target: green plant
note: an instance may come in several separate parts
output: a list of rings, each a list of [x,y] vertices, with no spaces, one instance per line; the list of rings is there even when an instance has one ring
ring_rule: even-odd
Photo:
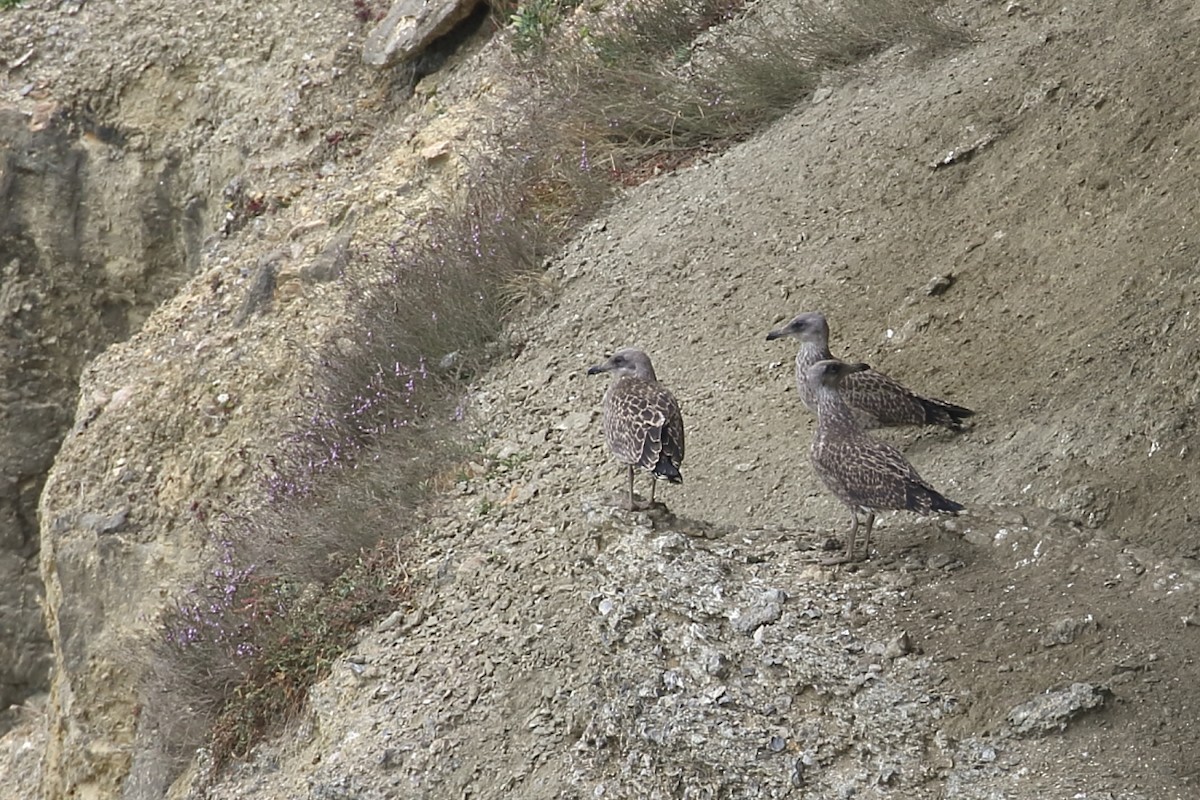
[[[549,43],[553,34],[560,25],[580,4],[581,0],[502,0],[493,7],[493,14],[506,22],[512,28],[512,49],[520,55],[541,54]]]
[[[545,42],[547,37],[557,24],[561,18],[560,0],[526,0],[515,9],[510,18],[514,36],[513,47],[516,52],[523,53],[539,49]]]
[[[512,471],[530,460],[531,456],[526,453],[515,452],[503,457],[495,459],[492,463],[492,468],[497,472],[504,473]]]

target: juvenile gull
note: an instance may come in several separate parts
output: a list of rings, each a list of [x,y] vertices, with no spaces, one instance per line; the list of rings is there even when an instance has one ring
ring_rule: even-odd
[[[940,400],[918,395],[882,373],[869,369],[846,377],[841,393],[859,423],[864,429],[904,425],[940,425],[955,430],[962,430],[964,419],[975,414],[972,410]],[[800,341],[800,348],[796,357],[796,377],[798,391],[803,402],[810,411],[816,412],[816,394],[805,379],[808,368],[819,361],[834,358],[829,349],[829,329],[825,316],[819,312],[806,312],[798,315],[786,325],[767,334],[767,341],[790,336]]]
[[[674,483],[682,483],[680,466],[684,456],[684,431],[681,413],[675,398],[657,379],[649,357],[640,349],[628,348],[616,352],[605,363],[589,367],[588,375],[611,371],[614,377],[603,399],[603,427],[608,447],[619,462],[628,466],[628,509],[643,507],[635,504],[633,491],[634,467],[648,471],[656,481],[651,484],[650,506],[654,505],[654,492],[657,479],[665,479]]]
[[[806,371],[806,385],[815,399],[818,422],[810,453],[814,470],[828,489],[851,509],[852,521],[845,552],[841,556],[826,560],[829,565],[854,560],[860,510],[866,515],[865,553],[869,553],[870,535],[876,511],[889,509],[913,511],[923,515],[933,512],[955,512],[963,510],[963,506],[946,498],[926,483],[897,449],[866,434],[841,395],[841,389],[851,377],[870,369],[866,364],[848,364],[835,359],[819,360]]]

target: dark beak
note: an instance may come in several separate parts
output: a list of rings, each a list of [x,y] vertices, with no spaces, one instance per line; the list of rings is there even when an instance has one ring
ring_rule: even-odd
[[[595,365],[590,367],[589,367],[586,374],[591,375],[599,374],[607,371],[605,365]]]
[[[789,334],[783,329],[777,329],[769,332],[766,336],[766,340],[769,341],[787,336]]]

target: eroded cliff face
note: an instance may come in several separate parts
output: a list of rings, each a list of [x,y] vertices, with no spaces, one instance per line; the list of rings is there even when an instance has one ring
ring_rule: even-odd
[[[37,498],[61,440],[72,421],[78,376],[83,366],[113,342],[125,339],[161,301],[174,293],[199,262],[202,230],[214,227],[207,196],[195,191],[192,166],[160,150],[128,151],[117,144],[124,134],[75,120],[64,108],[47,108],[37,115],[0,107],[0,371],[3,375],[0,439],[0,622],[5,650],[16,655],[0,664],[0,707],[5,708],[46,687],[51,653],[39,605]]]
[[[112,8],[20,6],[0,14],[0,36],[9,69],[0,80],[0,414],[0,633],[4,651],[16,654],[0,663],[0,710],[46,688],[52,655],[39,604],[37,499],[58,446],[71,424],[82,368],[112,343],[127,339],[162,302],[173,295],[199,270],[205,239],[233,234],[254,216],[287,201],[256,187],[256,175],[246,175],[247,155],[277,144],[268,161],[326,157],[324,131],[310,131],[305,124],[327,124],[338,106],[321,93],[336,70],[337,42],[359,25],[348,10],[337,27],[320,26],[305,38],[323,56],[301,63],[285,42],[272,63],[263,36],[242,36],[260,16],[251,9],[214,13],[152,2]],[[307,122],[290,113],[305,92],[318,97],[320,112]],[[291,13],[320,16],[316,7],[282,15],[299,24]],[[284,155],[288,139],[310,139]],[[285,40],[289,27],[271,26]],[[0,711],[0,731],[11,721]]]
[[[0,80],[0,356],[4,377],[0,426],[0,634],[17,658],[0,662],[0,709],[50,687],[41,792],[46,797],[116,797],[131,761],[138,709],[134,692],[143,664],[132,654],[166,601],[193,577],[207,538],[206,518],[230,511],[262,475],[262,459],[305,408],[312,357],[342,307],[337,278],[356,228],[368,228],[371,240],[387,241],[402,206],[417,212],[424,201],[415,189],[426,176],[422,149],[453,136],[454,124],[411,100],[414,75],[434,67],[405,65],[383,71],[363,65],[362,44],[374,20],[367,10],[312,1],[277,9],[256,3],[212,8],[149,0],[117,7],[18,8],[0,16],[9,70]],[[356,158],[376,146],[373,175],[357,175]],[[414,125],[397,124],[411,113],[424,121]],[[0,716],[0,731],[16,718]]]
[[[92,363],[82,376],[78,424],[65,439],[42,496],[41,570],[46,582],[46,618],[55,649],[55,668],[50,700],[51,736],[45,763],[44,794],[56,797],[81,793],[115,797],[132,757],[139,677],[145,665],[134,654],[166,600],[196,576],[200,555],[208,545],[204,520],[236,510],[234,498],[248,493],[261,472],[263,454],[274,442],[263,425],[272,410],[294,415],[306,375],[301,343],[314,344],[337,302],[321,310],[319,297],[296,301],[236,329],[233,323],[246,285],[222,286],[219,270],[196,279],[178,298],[156,313],[151,324]]]

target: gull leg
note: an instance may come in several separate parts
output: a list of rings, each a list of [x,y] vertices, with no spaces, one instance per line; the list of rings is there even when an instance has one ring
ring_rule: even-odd
[[[654,506],[655,502],[655,494],[657,482],[652,475],[651,481],[650,506]]]
[[[856,539],[857,531],[859,523],[857,512],[852,509],[852,524],[851,529],[848,535],[848,540],[845,552],[845,560],[849,562],[854,560]]]
[[[628,468],[628,510],[634,510],[636,507],[634,499],[634,469],[631,464]]]
[[[864,556],[865,558],[869,557],[870,536],[875,519],[875,515],[873,511],[868,511],[866,519],[866,529],[864,551]]]
[[[856,513],[852,508],[852,525],[847,538],[847,544],[842,554],[822,560],[822,565],[836,565],[849,562],[854,560],[855,542],[859,521]]]

